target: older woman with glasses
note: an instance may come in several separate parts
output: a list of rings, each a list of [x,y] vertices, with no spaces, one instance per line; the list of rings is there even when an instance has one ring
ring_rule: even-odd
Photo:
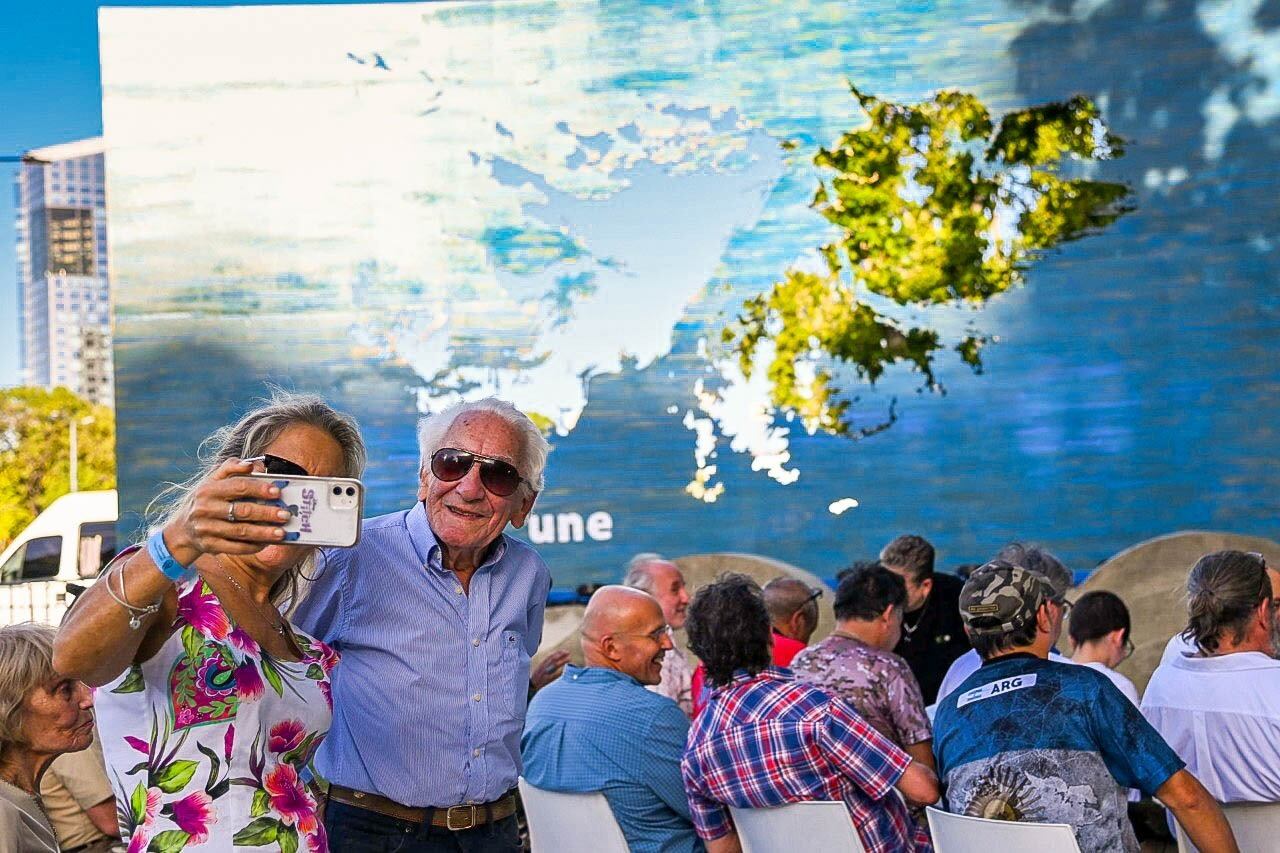
[[[58,841],[38,797],[40,778],[57,755],[86,749],[93,741],[92,695],[84,684],[56,673],[52,663],[54,628],[27,623],[0,628],[0,853],[58,853]]]
[[[99,728],[120,812],[121,828],[131,851],[221,850],[268,845],[286,852],[328,850],[309,764],[331,724],[330,672],[338,657],[329,646],[293,627],[280,612],[296,598],[297,582],[315,549],[285,543],[289,511],[271,503],[281,494],[274,480],[246,476],[252,473],[359,477],[365,464],[365,449],[355,422],[315,397],[281,393],[205,442],[213,450],[200,473],[157,499],[165,510],[158,529],[143,546],[125,550],[72,609],[55,642],[55,665],[61,671],[98,686]]]

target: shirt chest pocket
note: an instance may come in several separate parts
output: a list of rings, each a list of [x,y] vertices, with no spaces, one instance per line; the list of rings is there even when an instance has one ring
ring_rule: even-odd
[[[525,649],[523,636],[518,631],[501,631],[499,653],[497,663],[498,672],[496,681],[501,692],[498,703],[510,713],[522,717],[527,701],[530,666],[530,658]]]

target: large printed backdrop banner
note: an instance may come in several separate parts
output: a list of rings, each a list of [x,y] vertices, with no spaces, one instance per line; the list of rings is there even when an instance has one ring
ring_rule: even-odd
[[[560,585],[611,579],[634,551],[762,553],[828,575],[902,531],[924,532],[939,547],[941,566],[980,560],[1014,536],[1043,542],[1080,570],[1145,537],[1191,527],[1278,536],[1280,262],[1280,4],[1267,2],[1056,0],[595,2],[570,0],[208,9],[103,9],[101,27],[111,264],[114,282],[122,523],[131,528],[161,482],[189,474],[201,439],[264,394],[268,383],[318,392],[358,417],[370,448],[370,513],[408,507],[416,490],[418,413],[492,393],[512,400],[548,427],[555,447],[528,536],[539,545]],[[900,364],[869,386],[851,371],[837,372],[857,428],[898,416],[888,428],[856,441],[816,431],[770,407],[770,381],[763,368],[746,377],[721,338],[748,299],[765,292],[791,268],[814,268],[836,229],[810,206],[820,177],[814,153],[867,121],[848,85],[896,104],[923,104],[944,88],[970,93],[998,118],[1009,111],[1085,95],[1125,143],[1123,155],[1079,167],[1084,176],[1130,186],[1125,215],[1026,264],[1024,284],[975,307],[907,307],[896,316],[951,331],[973,324],[991,338],[977,374],[953,354],[937,359],[938,394]]]

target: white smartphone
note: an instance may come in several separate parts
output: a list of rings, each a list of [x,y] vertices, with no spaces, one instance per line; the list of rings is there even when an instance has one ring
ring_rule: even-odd
[[[281,475],[258,473],[249,476],[274,482],[281,491],[280,499],[264,503],[289,509],[293,516],[284,526],[286,544],[349,547],[359,540],[363,507],[363,484],[358,480],[349,478]]]

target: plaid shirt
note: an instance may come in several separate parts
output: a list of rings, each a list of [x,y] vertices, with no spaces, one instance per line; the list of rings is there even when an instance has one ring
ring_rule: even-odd
[[[755,676],[737,675],[731,683],[714,691],[707,706],[694,721],[681,767],[695,829],[705,841],[722,837],[733,829],[727,805],[742,808],[771,807],[799,801],[843,801],[849,810],[856,830],[868,853],[895,853],[932,850],[927,834],[913,823],[903,802],[892,790],[911,762],[910,756],[872,728],[849,704],[797,679],[789,670],[770,666]]]

